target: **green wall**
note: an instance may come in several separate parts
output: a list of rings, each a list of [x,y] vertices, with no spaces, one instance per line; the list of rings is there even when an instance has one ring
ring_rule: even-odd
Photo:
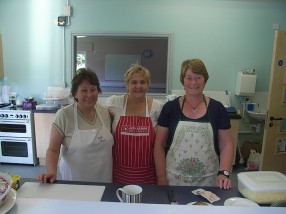
[[[235,89],[236,72],[242,69],[257,69],[257,79],[256,92],[263,92],[268,91],[268,84],[271,66],[274,31],[272,27],[274,23],[279,23],[282,30],[286,28],[286,1],[278,0],[259,0],[255,1],[247,0],[242,1],[230,0],[99,0],[69,0],[73,10],[71,21],[71,25],[66,27],[58,27],[56,23],[57,17],[63,14],[63,9],[67,1],[63,0],[0,0],[0,32],[2,32],[5,75],[13,90],[20,92],[25,96],[34,96],[39,99],[48,86],[62,86],[71,82],[71,33],[78,33],[169,33],[173,34],[172,50],[171,89],[182,89],[179,79],[180,63],[187,58],[201,58],[207,66],[210,76],[206,89],[208,91],[219,91],[227,89],[232,93]],[[64,36],[65,40],[66,53],[64,53]]]

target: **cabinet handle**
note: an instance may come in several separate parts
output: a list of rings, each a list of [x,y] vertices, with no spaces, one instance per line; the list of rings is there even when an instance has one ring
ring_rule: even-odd
[[[281,117],[277,118],[276,118],[272,116],[270,117],[270,121],[277,120],[286,120],[286,119]]]

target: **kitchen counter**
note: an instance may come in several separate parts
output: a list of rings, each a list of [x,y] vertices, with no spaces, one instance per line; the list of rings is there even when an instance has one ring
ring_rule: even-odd
[[[237,120],[243,119],[242,118],[240,114],[234,114],[230,113],[232,114],[229,113],[228,115],[231,121],[232,119]]]
[[[195,206],[185,205],[190,202],[197,201],[203,201],[208,202],[203,197],[194,195],[191,191],[200,187],[157,186],[158,185],[140,185],[143,190],[142,204],[134,204],[120,203],[116,196],[116,190],[124,185],[120,184],[102,183],[81,182],[57,181],[57,184],[61,184],[76,185],[106,186],[102,197],[101,202],[85,200],[66,200],[61,198],[57,198],[57,193],[54,199],[48,199],[41,196],[36,198],[26,197],[18,197],[15,206],[7,213],[12,214],[22,214],[26,213],[33,214],[39,213],[43,214],[48,213],[67,213],[71,214],[76,213],[90,213],[92,209],[98,213],[127,213],[136,212],[136,214],[141,214],[162,213],[166,214],[177,213],[198,213],[200,212],[205,213],[209,212],[213,214],[220,214],[226,212],[230,212],[233,214],[247,214],[251,214],[259,212],[261,214],[274,212],[272,213],[285,213],[285,208],[271,207],[233,207],[222,206],[225,200],[231,197],[242,197],[237,188],[233,188],[229,190],[225,190],[214,187],[203,187],[203,189],[211,191],[221,198],[219,201],[212,203],[216,206]],[[170,205],[167,195],[167,189],[173,189],[175,197],[178,201],[180,205]],[[21,179],[21,183],[28,182],[36,182],[36,179]],[[54,184],[42,184],[49,186]],[[84,194],[84,192],[80,192],[77,194]]]
[[[240,193],[237,187],[234,187],[228,190],[217,188],[219,187],[211,187],[189,186],[174,186],[152,185],[140,184],[143,190],[142,203],[159,204],[170,204],[167,193],[168,189],[173,189],[174,194],[179,204],[185,205],[191,202],[197,201],[201,201],[208,202],[206,199],[201,196],[192,194],[192,191],[199,188],[203,188],[205,190],[210,191],[217,195],[221,199],[213,203],[213,205],[223,206],[225,200],[231,197],[244,197]],[[119,202],[119,201],[116,195],[116,190],[124,186],[123,184],[109,183],[90,182],[70,181],[57,180],[55,184],[81,185],[101,186],[105,186],[105,189],[101,199],[101,201],[110,202]],[[37,179],[30,179],[21,178],[20,182],[21,186],[26,182],[37,182]],[[54,185],[52,184],[43,184],[46,185]],[[270,206],[266,204],[262,206]]]

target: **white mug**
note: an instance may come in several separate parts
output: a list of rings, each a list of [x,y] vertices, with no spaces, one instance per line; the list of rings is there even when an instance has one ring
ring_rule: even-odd
[[[140,186],[136,185],[127,185],[122,188],[117,189],[116,194],[120,202],[129,203],[141,203],[142,197],[142,188]],[[120,193],[121,191],[121,195],[120,197]]]

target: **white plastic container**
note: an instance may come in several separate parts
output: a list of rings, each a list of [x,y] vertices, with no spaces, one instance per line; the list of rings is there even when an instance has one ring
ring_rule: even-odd
[[[270,171],[253,171],[247,172],[238,173],[238,189],[242,195],[246,198],[251,200],[259,204],[269,204],[274,202],[286,200],[286,176],[280,172]]]

